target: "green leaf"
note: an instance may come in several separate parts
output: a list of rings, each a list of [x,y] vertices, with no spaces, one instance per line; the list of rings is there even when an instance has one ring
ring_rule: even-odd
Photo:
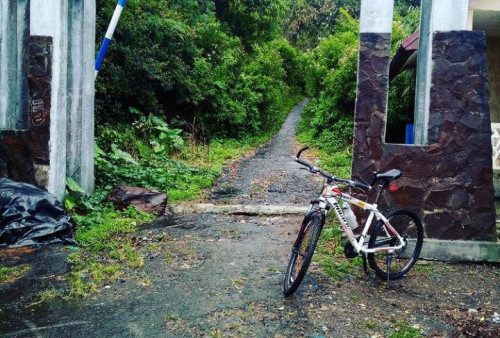
[[[122,160],[128,163],[138,166],[139,164],[130,154],[122,150],[120,150],[116,144],[112,144],[111,147],[113,153],[112,153],[111,157],[116,160]]]
[[[68,194],[65,197],[64,201],[63,203],[66,210],[70,211],[74,210],[75,207],[77,203],[76,198],[74,195]]]
[[[214,83],[219,89],[223,89],[223,90],[227,88],[227,86],[221,81],[215,81]]]
[[[72,192],[85,194],[85,192],[83,188],[71,177],[67,177],[66,180],[66,187]]]

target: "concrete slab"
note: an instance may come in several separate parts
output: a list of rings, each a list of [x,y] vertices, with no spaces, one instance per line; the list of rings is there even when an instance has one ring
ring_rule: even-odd
[[[442,261],[459,262],[491,262],[500,263],[500,242],[471,241],[463,240],[447,240],[425,239],[420,258],[425,259],[429,259]]]
[[[176,205],[170,206],[173,213],[189,214],[190,213],[202,213],[225,214],[263,215],[274,215],[297,214],[303,214],[307,211],[308,207],[296,206],[262,205],[243,205],[239,204],[233,205],[217,205],[210,203],[203,203],[199,204],[195,204],[187,205],[189,204]]]

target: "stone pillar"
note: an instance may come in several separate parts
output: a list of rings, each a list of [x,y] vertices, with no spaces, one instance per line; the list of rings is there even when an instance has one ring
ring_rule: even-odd
[[[395,205],[407,207],[417,212],[423,220],[426,237],[451,240],[461,239],[470,240],[496,240],[495,215],[492,180],[490,128],[488,100],[488,81],[486,67],[484,34],[465,31],[436,33],[434,37],[431,58],[433,64],[430,90],[429,139],[429,146],[409,146],[383,143],[384,138],[387,100],[390,46],[390,34],[366,32],[360,33],[360,43],[352,173],[354,179],[370,182],[373,170],[379,172],[395,168],[403,171],[403,177],[397,181],[400,190],[390,195]]]
[[[393,10],[393,0],[371,0],[361,2],[360,23],[360,40],[358,62],[358,72],[357,95],[354,121],[355,125],[354,148],[362,152],[368,147],[374,156],[379,158],[382,154],[383,141],[385,137],[385,129],[389,75],[389,69]],[[353,163],[353,175],[355,167],[359,164],[355,156]],[[364,114],[358,114],[360,110]],[[367,170],[374,170],[363,168]]]

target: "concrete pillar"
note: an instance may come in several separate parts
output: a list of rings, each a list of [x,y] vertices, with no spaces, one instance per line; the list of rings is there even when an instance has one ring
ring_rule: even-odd
[[[421,16],[420,35],[419,50],[417,72],[417,85],[415,105],[415,116],[414,120],[415,130],[415,144],[427,144],[428,140],[428,126],[432,68],[432,43],[434,33],[440,31],[467,30],[467,24],[469,0],[441,0],[437,1],[429,0],[422,0],[421,5]]]
[[[392,31],[393,10],[394,6],[394,0],[364,0],[361,2],[360,21],[360,33],[391,33]]]
[[[67,140],[67,176],[72,177],[90,194],[94,188],[94,82],[95,32],[95,15],[96,9],[95,0],[69,0],[69,47],[68,82],[68,99],[69,97]]]
[[[66,169],[67,113],[68,106],[67,97],[68,44],[68,0],[31,0],[31,13],[37,13],[30,18],[30,34],[33,36],[48,36],[53,38],[53,46],[51,96],[50,123],[50,139],[49,143],[50,153],[49,160],[50,164],[47,190],[62,199],[65,192]]]
[[[0,129],[13,130],[26,128],[27,98],[27,82],[26,78],[27,66],[27,59],[26,55],[28,32],[29,13],[28,8],[29,0],[2,0],[0,3]]]

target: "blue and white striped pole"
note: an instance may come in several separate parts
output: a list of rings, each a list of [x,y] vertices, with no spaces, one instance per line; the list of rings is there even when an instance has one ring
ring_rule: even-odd
[[[123,9],[125,6],[127,0],[118,0],[118,3],[115,9],[113,16],[109,25],[100,49],[95,62],[95,77],[96,77],[101,67],[114,32],[120,17]]]

